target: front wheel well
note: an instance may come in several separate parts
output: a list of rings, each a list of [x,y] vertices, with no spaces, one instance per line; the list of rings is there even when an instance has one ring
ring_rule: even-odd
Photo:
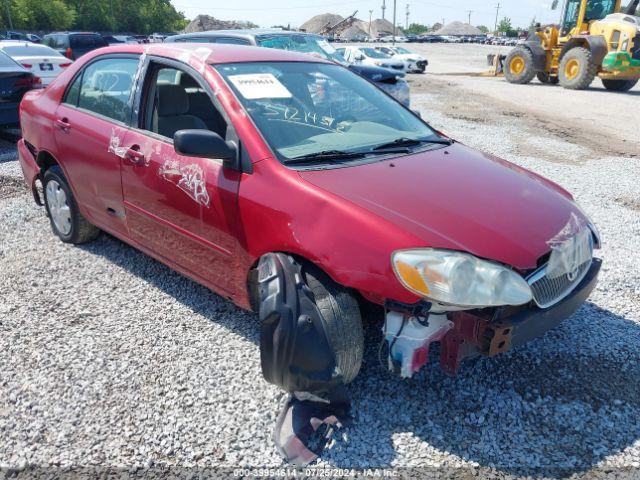
[[[47,151],[40,151],[36,158],[36,162],[38,166],[39,166],[41,170],[41,174],[42,174],[51,167],[55,165],[60,166],[58,162],[52,154]]]

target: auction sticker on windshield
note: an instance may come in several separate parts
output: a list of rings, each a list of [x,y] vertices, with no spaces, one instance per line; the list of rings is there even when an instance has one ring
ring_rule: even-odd
[[[250,100],[269,98],[291,98],[292,94],[273,74],[267,73],[261,74],[245,74],[228,76],[228,78],[233,84],[244,98]]]

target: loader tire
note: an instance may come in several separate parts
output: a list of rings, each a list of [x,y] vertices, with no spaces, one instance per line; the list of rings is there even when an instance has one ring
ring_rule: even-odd
[[[582,47],[574,47],[567,52],[562,58],[560,63],[558,75],[561,86],[567,89],[578,90],[583,90],[589,87],[593,81],[597,73],[598,67],[593,61],[592,55],[589,49]]]
[[[632,80],[609,80],[603,79],[602,82],[604,86],[607,90],[619,92],[627,92],[633,88],[637,84],[639,80],[638,79]]]
[[[536,75],[534,67],[534,59],[531,50],[525,47],[516,47],[510,51],[506,58],[504,65],[504,75],[508,82],[516,84],[527,84],[531,82]]]
[[[537,75],[538,80],[543,84],[556,85],[558,84],[559,80],[557,76],[551,76],[545,72],[538,72]]]

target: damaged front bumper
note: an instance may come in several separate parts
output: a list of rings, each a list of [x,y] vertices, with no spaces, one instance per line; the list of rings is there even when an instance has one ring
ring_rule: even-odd
[[[595,287],[602,262],[599,258],[593,258],[590,268],[576,287],[559,302],[547,308],[540,308],[532,303],[524,307],[510,307],[502,309],[490,309],[453,312],[447,313],[448,331],[443,336],[440,330],[436,336],[425,338],[423,343],[417,348],[404,350],[404,355],[398,354],[411,341],[415,341],[416,335],[408,338],[400,333],[391,345],[395,351],[390,351],[390,367],[395,363],[405,378],[408,372],[414,373],[427,363],[428,359],[424,352],[428,352],[429,345],[434,342],[441,342],[440,362],[441,367],[446,374],[455,376],[463,359],[480,355],[495,356],[543,335],[576,312],[589,296]],[[399,328],[392,332],[388,327],[390,316],[399,314],[392,311],[387,314],[384,333],[393,335],[402,332]],[[404,312],[408,326],[415,314]],[[430,314],[427,321],[432,317],[439,319],[441,315]]]

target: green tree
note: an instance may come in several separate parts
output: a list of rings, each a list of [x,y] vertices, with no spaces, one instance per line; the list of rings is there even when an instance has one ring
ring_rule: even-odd
[[[502,33],[507,36],[512,37],[517,36],[517,30],[516,30],[512,27],[512,23],[510,18],[506,17],[504,17],[500,22],[498,25],[498,32]]]
[[[419,35],[424,33],[428,31],[429,27],[426,25],[415,23],[411,23],[407,29],[403,29],[406,34],[410,34]]]
[[[13,28],[20,30],[41,30],[64,29],[71,27],[75,21],[76,15],[75,10],[67,5],[63,0],[12,0],[9,4]],[[3,27],[8,28],[9,26],[8,18],[6,18],[6,8],[2,8],[2,12],[3,16],[2,21]]]
[[[489,32],[489,28],[484,25],[480,25],[476,27],[479,30],[483,33],[487,33]]]

